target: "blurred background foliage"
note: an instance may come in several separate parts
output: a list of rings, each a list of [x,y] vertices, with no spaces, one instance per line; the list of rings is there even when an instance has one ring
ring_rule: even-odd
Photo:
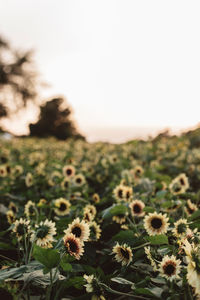
[[[10,119],[12,116],[28,106],[28,102],[40,107],[40,111],[39,120],[34,124],[29,124],[30,134],[31,136],[44,137],[54,136],[58,139],[64,140],[71,137],[84,139],[84,137],[78,133],[76,128],[75,123],[72,119],[71,114],[72,112],[65,98],[61,97],[51,99],[41,106],[41,99],[44,103],[39,94],[39,88],[42,84],[35,66],[32,51],[19,51],[12,47],[10,43],[4,38],[0,36],[0,121],[6,118]],[[0,132],[4,132],[4,128],[0,128]]]

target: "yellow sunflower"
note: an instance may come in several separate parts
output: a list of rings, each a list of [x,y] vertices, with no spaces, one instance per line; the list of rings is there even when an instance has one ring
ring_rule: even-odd
[[[155,212],[153,213],[149,213],[149,214],[145,216],[144,221],[144,227],[149,235],[163,234],[167,232],[169,224],[170,223],[167,223],[169,219],[166,215],[167,214],[162,215],[160,212],[159,214]]]
[[[22,218],[19,218],[21,219],[15,221],[14,224],[13,231],[16,235],[18,239],[19,240],[20,240],[26,235],[29,233],[30,233],[30,221],[28,220],[26,220]]]
[[[126,244],[121,245],[120,246],[118,242],[113,248],[112,251],[113,254],[115,254],[115,259],[123,265],[121,266],[128,265],[129,265],[132,260],[132,256],[133,256],[131,248]]]
[[[167,254],[162,260],[160,264],[160,269],[159,267],[160,274],[161,276],[166,278],[167,280],[172,281],[172,280],[180,278],[179,274],[180,272],[180,267],[181,261],[178,259],[173,255],[169,257]]]
[[[28,172],[25,178],[25,183],[27,187],[29,187],[33,185],[33,177],[31,173],[29,172]]]
[[[39,246],[45,248],[52,248],[52,242],[54,242],[54,238],[52,237],[56,234],[56,230],[55,223],[46,219],[43,223],[43,221],[40,222],[40,224],[35,226],[35,233],[34,231],[31,235],[31,241],[36,243]]]
[[[140,217],[144,216],[145,212],[143,210],[145,206],[145,205],[142,201],[138,200],[136,200],[132,201],[129,205],[129,208],[130,206],[132,216],[136,216]]]
[[[65,177],[72,178],[75,174],[75,168],[71,165],[68,165],[64,166],[62,170],[63,170],[63,174]]]
[[[24,212],[26,216],[26,217],[30,217],[35,215],[36,213],[36,208],[35,203],[33,203],[30,199],[25,206]]]
[[[90,233],[90,229],[89,224],[84,221],[83,219],[81,222],[79,218],[76,218],[70,225],[69,223],[67,230],[64,231],[65,234],[69,234],[72,233],[75,237],[80,239],[82,241],[87,241],[89,239]]]
[[[67,250],[71,256],[73,256],[78,260],[80,259],[83,254],[84,250],[83,246],[83,242],[81,242],[81,240],[77,238],[71,232],[70,234],[66,234],[63,238],[64,245]]]
[[[69,201],[63,198],[59,198],[54,201],[55,208],[54,209],[54,210],[56,214],[60,216],[64,216],[68,214],[69,214],[70,210],[70,207],[71,205]]]

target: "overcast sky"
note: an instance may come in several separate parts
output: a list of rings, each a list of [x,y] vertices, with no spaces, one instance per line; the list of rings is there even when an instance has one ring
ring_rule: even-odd
[[[107,139],[119,141],[138,134],[131,128],[149,128],[145,134],[151,133],[151,129],[168,127],[175,128],[180,127],[184,128],[196,125],[200,120],[200,1],[129,0],[70,0],[7,0],[0,2],[0,32],[12,42],[13,47],[24,49],[35,48],[35,60],[43,79],[51,84],[51,88],[46,89],[43,95],[48,96],[59,94],[65,95],[74,110],[74,116],[78,125],[88,136],[90,140]]]

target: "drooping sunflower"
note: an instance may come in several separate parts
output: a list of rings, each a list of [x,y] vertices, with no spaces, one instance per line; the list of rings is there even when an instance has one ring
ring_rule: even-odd
[[[71,234],[66,234],[63,238],[64,245],[67,250],[71,256],[73,256],[78,260],[80,259],[83,254],[84,250],[83,245],[84,245],[82,241],[80,239],[76,238],[74,234],[70,233]]]
[[[95,241],[99,240],[99,239],[101,235],[101,229],[99,225],[94,221],[93,221],[89,223],[90,233],[90,240],[97,240]]]
[[[115,259],[123,265],[121,266],[128,265],[129,265],[132,260],[133,254],[131,249],[127,244],[119,245],[119,243],[118,243],[113,247],[112,252],[114,255],[115,253]]]
[[[61,186],[63,190],[67,190],[69,187],[70,183],[70,179],[66,177],[62,180],[61,185]]]
[[[182,187],[182,191],[184,191],[184,192],[189,188],[189,184],[188,177],[183,173],[182,173],[176,177],[177,181],[179,181],[179,183],[180,183]]]
[[[196,204],[192,203],[190,199],[188,199],[186,203],[186,206],[184,208],[187,214],[190,215],[196,211],[198,210],[198,208]]]
[[[126,186],[124,190],[124,197],[125,201],[130,202],[132,200],[133,196],[133,189],[130,187]]]
[[[35,209],[36,210],[35,202],[34,204],[30,199],[25,206],[24,212],[26,216],[26,217],[30,217],[35,215],[36,213]]]
[[[119,224],[122,224],[126,222],[126,218],[125,214],[117,214],[119,215],[114,215],[112,218],[112,220]]]
[[[13,211],[14,214],[16,214],[18,210],[18,209],[14,202],[10,202],[8,208]]]
[[[69,214],[70,208],[71,205],[69,201],[61,197],[61,198],[56,199],[54,203],[55,207],[54,210],[56,214],[60,216],[64,216],[68,214]]]
[[[76,171],[74,167],[75,166],[69,165],[65,165],[67,166],[64,166],[62,170],[63,170],[63,175],[66,177],[71,178],[75,175],[75,171]]]
[[[55,223],[46,219],[44,222],[42,221],[37,225],[35,227],[35,233],[34,231],[31,235],[31,239],[32,243],[33,241],[39,246],[45,248],[52,248],[52,244],[54,241],[54,237],[52,237],[56,234],[56,230]]]
[[[92,198],[95,203],[99,203],[100,202],[100,198],[98,194],[96,193],[92,195]]]
[[[149,213],[149,214],[145,216],[144,221],[144,227],[149,235],[163,234],[166,233],[168,229],[169,223],[167,223],[169,219],[166,214],[162,215],[164,214],[153,212],[155,213]]]
[[[12,210],[8,210],[6,214],[8,223],[10,224],[14,223],[14,222],[16,218],[14,212]]]
[[[25,178],[25,183],[27,187],[31,187],[33,184],[33,175],[29,172],[28,172]]]
[[[136,200],[132,201],[129,205],[129,208],[130,206],[132,216],[135,216],[140,217],[144,216],[145,212],[143,210],[145,206],[145,205],[142,201],[138,200]]]
[[[68,228],[63,232],[67,235],[71,233],[77,238],[78,238],[82,241],[87,241],[89,239],[90,233],[90,229],[89,224],[84,221],[83,219],[81,222],[79,218],[77,218],[70,224],[69,224]]]
[[[49,178],[48,180],[48,184],[51,186],[55,186],[58,182],[61,177],[62,176],[60,172],[56,171],[55,171],[51,173]]]
[[[195,246],[192,242],[192,244],[189,243],[187,239],[184,242],[184,248],[186,255],[186,259],[188,264],[187,267],[187,278],[189,285],[193,287],[196,295],[200,296],[200,246]]]
[[[20,240],[29,233],[30,233],[30,225],[29,227],[30,221],[28,220],[26,220],[22,218],[19,218],[21,219],[15,221],[14,224],[13,231],[16,235],[18,239],[19,240]]]
[[[172,280],[180,278],[179,276],[180,270],[181,266],[180,268],[181,261],[178,259],[173,255],[169,257],[167,254],[162,260],[160,264],[160,269],[159,267],[160,274],[161,276],[166,278],[167,280],[172,281]]]
[[[172,231],[174,235],[175,236],[179,238],[183,237],[183,236],[187,235],[189,227],[188,226],[187,219],[182,219],[182,218],[180,219],[176,222],[174,224],[174,229],[173,227]]]

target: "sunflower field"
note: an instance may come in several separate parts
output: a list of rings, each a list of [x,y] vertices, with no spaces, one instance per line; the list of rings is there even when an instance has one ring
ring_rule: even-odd
[[[154,299],[181,300],[200,299],[200,150],[198,137],[191,133],[171,137],[162,135],[144,142],[137,140],[118,145],[103,143],[90,144],[86,142],[72,140],[60,142],[53,139],[22,139],[0,140],[0,299],[51,300],[90,299],[95,300],[120,299]]]

